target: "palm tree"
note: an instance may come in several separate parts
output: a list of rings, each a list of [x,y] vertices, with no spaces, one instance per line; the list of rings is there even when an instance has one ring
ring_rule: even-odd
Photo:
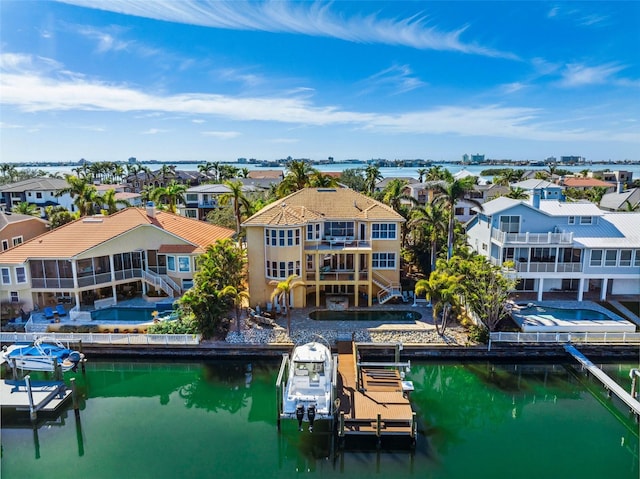
[[[624,201],[625,209],[624,211],[629,212],[634,212],[640,210],[640,202],[635,204],[636,205],[632,204],[629,200]]]
[[[12,208],[12,212],[14,213],[32,216],[36,217],[40,217],[41,215],[40,209],[34,204],[26,202],[20,202]]]
[[[383,177],[378,166],[374,165],[368,165],[365,169],[365,193],[370,196],[374,195],[377,182],[383,178]]]
[[[418,179],[419,183],[422,183],[424,178],[428,171],[426,168],[419,168],[421,169],[417,169],[417,172],[419,177]]]
[[[213,169],[214,164],[208,161],[206,163],[200,164],[197,167],[199,172],[204,176],[208,178],[211,176],[211,172]]]
[[[311,177],[316,171],[306,160],[292,160],[287,166],[287,173],[277,189],[279,197],[282,197],[309,186]]]
[[[415,296],[426,295],[432,304],[432,312],[434,324],[438,334],[442,335],[445,331],[448,319],[449,313],[453,305],[457,304],[463,276],[450,274],[445,270],[438,269],[432,271],[428,279],[423,279],[418,281],[415,286]],[[442,322],[439,330],[437,318],[442,312]]]
[[[475,183],[475,177],[471,176],[459,179],[452,180],[444,184],[434,184],[434,190],[437,194],[433,202],[442,203],[447,207],[449,215],[448,237],[447,246],[448,244],[447,259],[451,258],[453,254],[455,219],[455,206],[457,202],[463,199],[482,210],[482,205],[478,200],[468,197],[467,193],[472,190]]]
[[[498,185],[508,186],[521,180],[524,174],[524,171],[519,169],[518,170],[510,169],[504,169],[501,173],[494,178],[494,183]]]
[[[233,286],[229,285],[221,290],[220,294],[229,298],[233,301],[234,310],[235,310],[237,332],[239,333],[241,329],[240,324],[241,309],[249,305],[249,293],[246,291],[237,289]]]
[[[510,187],[509,191],[505,196],[509,198],[514,199],[521,200],[526,199],[530,196],[529,195],[525,189],[520,187]]]
[[[154,201],[165,201],[168,206],[169,211],[175,214],[177,211],[177,203],[185,203],[184,195],[187,189],[186,185],[178,183],[173,179],[167,186],[154,188],[151,194],[151,199]]]
[[[115,214],[118,210],[118,205],[121,205],[125,207],[130,207],[131,205],[127,200],[119,199],[115,197],[116,193],[115,189],[109,189],[101,195],[98,195],[98,201],[105,207],[104,212],[108,215]]]
[[[219,200],[220,204],[224,206],[230,202],[232,203],[234,214],[236,221],[236,230],[239,244],[242,245],[240,238],[243,209],[246,214],[251,210],[251,204],[244,194],[242,182],[238,180],[234,181],[226,180],[223,184],[228,187],[230,191],[220,195]]]
[[[601,201],[603,196],[607,193],[608,188],[603,186],[596,186],[596,187],[589,189],[587,192],[588,197],[590,198],[592,202],[598,205],[599,205]]]
[[[55,195],[59,197],[68,192],[74,201],[74,205],[78,208],[79,216],[85,216],[94,213],[96,204],[98,200],[98,194],[94,185],[90,184],[86,178],[82,178],[72,175],[66,174],[65,178],[69,186],[60,190]]]
[[[332,175],[324,174],[320,171],[316,171],[310,176],[309,186],[316,188],[329,188],[338,186],[338,182]]]
[[[425,176],[425,181],[449,181],[453,180],[452,174],[447,170],[441,166],[437,165],[429,168]]]
[[[446,214],[441,204],[437,203],[433,203],[424,207],[420,207],[412,209],[411,214],[411,219],[408,226],[417,230],[422,230],[425,240],[429,241],[430,245],[430,271],[436,270],[436,262],[438,250],[438,242],[441,238],[446,236],[447,228]]]
[[[298,275],[293,274],[283,281],[272,280],[269,284],[275,286],[275,288],[271,295],[270,300],[275,304],[281,304],[283,308],[287,313],[287,334],[290,335],[291,326],[291,322],[289,302],[288,300],[291,293],[295,288],[305,286],[305,284]]]

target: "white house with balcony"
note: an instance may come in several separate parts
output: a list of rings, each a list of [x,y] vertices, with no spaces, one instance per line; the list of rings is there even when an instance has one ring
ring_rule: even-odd
[[[534,190],[531,202],[501,197],[485,204],[483,210],[467,224],[467,241],[472,249],[488,258],[493,263],[513,272],[518,280],[517,290],[537,293],[537,300],[542,301],[546,293],[561,292],[574,292],[578,301],[582,301],[586,292],[604,301],[611,295],[640,295],[640,213],[629,213],[605,212],[592,203],[569,203],[553,200],[540,200],[539,191]]]
[[[189,188],[185,193],[185,206],[180,208],[180,214],[185,217],[202,220],[206,220],[207,214],[219,206],[219,199],[221,195],[230,192],[230,188],[224,184],[204,184]],[[245,195],[256,192],[263,191],[263,189],[252,185],[243,185],[242,190]]]

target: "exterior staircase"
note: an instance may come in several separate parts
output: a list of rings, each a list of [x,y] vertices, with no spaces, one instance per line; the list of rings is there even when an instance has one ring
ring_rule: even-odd
[[[174,281],[167,277],[166,279],[161,276],[151,272],[143,270],[142,273],[142,279],[155,287],[160,289],[166,293],[170,298],[175,298],[176,292],[181,295],[181,291],[179,287]],[[175,289],[165,280],[168,279],[175,287]]]
[[[402,298],[402,292],[401,285],[396,282],[390,282],[385,278],[379,274],[374,271],[372,277],[372,282],[377,285],[380,289],[377,294],[378,302],[380,304],[384,304],[390,300],[394,298]]]

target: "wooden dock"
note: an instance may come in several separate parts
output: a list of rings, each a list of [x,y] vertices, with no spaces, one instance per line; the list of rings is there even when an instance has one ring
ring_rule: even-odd
[[[384,436],[403,436],[415,441],[417,429],[416,416],[413,411],[398,368],[400,362],[361,362],[359,358],[358,344],[351,342],[338,342],[338,397],[340,401],[338,411],[338,437],[359,436],[377,437],[379,441]]]
[[[566,351],[570,354],[588,371],[602,383],[607,390],[609,394],[613,393],[629,407],[631,411],[635,414],[636,418],[640,418],[640,402],[633,397],[603,371],[594,364],[585,356],[571,344],[566,344],[564,347]]]

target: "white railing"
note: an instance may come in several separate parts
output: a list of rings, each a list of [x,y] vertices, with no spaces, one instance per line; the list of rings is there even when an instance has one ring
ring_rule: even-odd
[[[152,273],[142,270],[142,278],[146,281],[163,290],[169,297],[174,298],[174,291],[164,279]]]
[[[499,242],[506,243],[531,244],[572,244],[573,240],[573,233],[528,233],[507,233],[493,228],[491,237]]]
[[[166,275],[161,275],[161,278],[174,289],[175,292],[181,293],[182,289],[176,282],[167,275],[165,274]]]
[[[574,343],[595,344],[640,344],[640,333],[622,332],[567,332],[563,333],[543,332],[491,332],[489,340],[489,351],[491,348],[491,344],[497,342],[502,342],[516,344],[553,343],[562,344],[570,342]]]
[[[202,336],[198,334],[131,334],[109,333],[32,333],[6,332],[0,332],[0,341],[4,343],[17,342],[32,342],[39,337],[47,337],[65,343],[77,343],[81,341],[84,344],[101,344],[119,346],[138,345],[161,346],[192,345],[199,345]]]

